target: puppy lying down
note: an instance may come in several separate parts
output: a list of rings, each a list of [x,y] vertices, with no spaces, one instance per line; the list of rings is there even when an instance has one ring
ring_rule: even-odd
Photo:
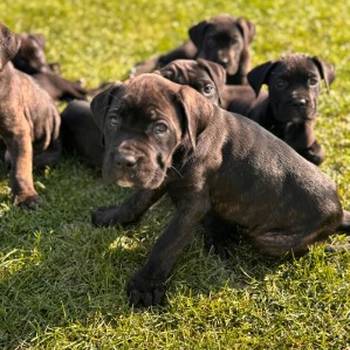
[[[254,122],[244,117],[227,112],[214,105],[192,88],[173,83],[156,74],[145,74],[112,88],[100,94],[93,99],[91,107],[95,118],[104,135],[106,149],[103,164],[103,176],[107,182],[135,188],[135,193],[119,206],[99,209],[93,213],[93,222],[98,225],[113,224],[123,225],[137,221],[166,191],[176,206],[175,214],[155,244],[145,264],[128,283],[128,293],[131,303],[149,305],[160,303],[165,291],[164,283],[170,273],[177,258],[194,237],[194,226],[210,211],[229,222],[236,223],[245,228],[245,233],[262,253],[278,257],[292,251],[296,256],[305,253],[311,244],[325,239],[336,230],[350,230],[350,214],[342,209],[334,183],[315,166],[301,157],[290,147]]]

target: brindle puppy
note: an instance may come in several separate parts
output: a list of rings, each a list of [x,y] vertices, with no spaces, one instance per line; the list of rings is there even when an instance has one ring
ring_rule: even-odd
[[[177,59],[188,59],[201,58],[215,62],[221,65],[225,68],[227,76],[227,84],[246,84],[247,80],[246,76],[249,69],[250,60],[249,47],[255,35],[255,25],[242,17],[238,18],[233,17],[227,14],[223,14],[214,17],[209,20],[205,20],[195,25],[189,29],[189,34],[190,40],[181,46],[166,54],[146,61],[135,66],[132,75],[133,76],[143,73],[148,73],[160,68]]]
[[[164,284],[180,254],[193,238],[195,225],[211,210],[222,219],[238,224],[245,228],[245,233],[262,253],[279,256],[292,252],[298,255],[307,252],[310,245],[326,238],[338,229],[350,230],[350,213],[342,209],[334,183],[315,166],[300,156],[290,147],[254,122],[244,117],[227,112],[214,105],[192,88],[176,84],[155,74],[145,74],[113,88],[95,97],[91,105],[94,117],[104,135],[106,148],[103,166],[103,177],[107,182],[138,189],[133,196],[117,207],[97,210],[93,215],[93,223],[98,224],[127,224],[138,220],[166,191],[175,203],[176,211],[168,226],[156,242],[146,263],[128,283],[128,295],[132,304],[152,305],[160,303],[165,291]]]
[[[63,147],[68,153],[75,153],[85,162],[90,166],[101,168],[104,150],[103,143],[103,137],[92,117],[89,103],[82,101],[72,101],[61,114],[62,118],[62,124],[61,131]],[[191,60],[177,60],[164,67],[157,73],[171,80],[181,84],[189,85],[201,93],[213,103],[218,104],[223,102],[220,92],[225,87],[225,71],[220,65],[206,60],[198,59],[197,61]],[[109,88],[119,83],[109,84],[104,88]]]
[[[60,123],[60,116],[53,102],[47,93],[43,90],[27,75],[15,69],[10,61],[16,54],[20,46],[20,38],[13,33],[4,25],[0,23],[0,41],[2,45],[0,49],[0,135],[7,148],[7,157],[11,163],[11,171],[10,175],[11,187],[15,204],[33,209],[38,201],[38,195],[34,188],[32,173],[32,164],[42,167],[56,163],[60,153],[60,144],[58,139]]]
[[[48,63],[46,59],[45,50],[45,37],[41,34],[23,33],[19,35],[21,42],[20,47],[12,62],[17,69],[32,76],[36,81],[54,100],[69,101],[73,99],[86,99],[87,91],[82,87],[80,82],[75,82],[64,79],[59,74],[59,63]]]
[[[328,88],[335,78],[334,67],[316,57],[310,57],[305,55],[295,54],[284,57],[280,60],[267,62],[253,69],[248,76],[250,84],[258,95],[263,84],[268,85],[268,95],[260,96],[258,100],[253,102],[252,107],[247,115],[251,118],[283,140],[309,161],[317,165],[321,164],[324,159],[324,151],[316,139],[314,130],[317,114],[317,105],[322,79]],[[230,111],[239,112],[233,102],[230,107]]]
[[[37,73],[43,73],[52,71],[51,67],[48,63],[46,59],[45,50],[45,38],[43,34],[29,33],[21,33],[19,35],[21,42],[20,47],[16,55],[13,57],[12,62],[17,69],[21,71],[30,75]]]

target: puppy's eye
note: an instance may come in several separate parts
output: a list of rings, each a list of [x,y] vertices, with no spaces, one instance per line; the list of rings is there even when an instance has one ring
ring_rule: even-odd
[[[109,122],[111,127],[119,127],[121,123],[121,117],[119,116],[111,116]]]
[[[314,78],[309,78],[308,81],[308,85],[313,87],[318,85],[318,79]]]
[[[277,80],[275,85],[277,89],[283,89],[287,87],[288,86],[288,82],[286,80],[282,79],[279,79]]]
[[[215,90],[214,91],[214,86],[210,84],[206,84],[203,88],[202,91],[204,95],[208,96],[213,94]]]
[[[168,69],[163,72],[163,76],[169,79],[175,78],[174,77],[174,71],[170,69]]]
[[[168,131],[168,127],[166,123],[162,122],[155,122],[153,126],[153,133],[158,136],[160,136],[164,134]]]

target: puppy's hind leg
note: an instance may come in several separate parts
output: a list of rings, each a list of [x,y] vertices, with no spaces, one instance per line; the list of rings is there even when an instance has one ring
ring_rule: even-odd
[[[212,250],[223,260],[225,260],[229,258],[231,250],[233,246],[239,243],[240,238],[239,229],[237,225],[229,223],[216,215],[212,212],[209,212],[202,221],[202,225],[204,229],[204,242],[205,248],[208,252]]]
[[[253,242],[261,253],[271,256],[279,257],[288,254],[292,254],[295,256],[299,256],[303,255],[307,253],[311,245],[317,242],[324,241],[332,232],[332,230],[323,228],[319,230],[306,233],[305,232],[299,233],[293,233],[281,231],[272,231],[256,237],[254,237]]]

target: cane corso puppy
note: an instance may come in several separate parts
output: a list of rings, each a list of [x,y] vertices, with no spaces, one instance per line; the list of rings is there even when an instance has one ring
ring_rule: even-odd
[[[257,101],[252,100],[252,105],[247,115],[251,118],[283,140],[309,161],[317,165],[321,164],[324,159],[324,153],[321,145],[317,142],[314,131],[317,113],[317,105],[322,79],[327,87],[332,83],[335,77],[334,67],[318,58],[299,54],[293,54],[276,61],[269,61],[253,69],[248,75],[249,82],[258,96],[263,84],[268,85],[268,95],[260,96]],[[233,101],[228,109],[234,112],[241,112]]]
[[[47,165],[53,165],[58,159],[60,152],[59,134],[60,122],[60,116],[50,96],[34,82],[30,76],[15,69],[10,61],[16,54],[20,46],[20,38],[9,30],[5,25],[0,24],[0,40],[2,44],[0,48],[0,135],[7,147],[7,158],[11,164],[10,181],[15,204],[33,209],[38,201],[38,195],[34,188],[32,173],[32,165],[43,167]]]
[[[30,75],[37,73],[42,73],[52,71],[52,67],[48,63],[46,59],[45,50],[45,38],[43,34],[29,33],[22,33],[17,35],[19,36],[21,41],[20,47],[16,55],[13,57],[12,62],[17,69],[21,71]]]
[[[32,76],[36,81],[54,100],[69,101],[73,99],[86,99],[87,91],[82,87],[80,82],[75,82],[64,79],[60,75],[58,63],[48,63],[46,59],[45,50],[45,36],[40,34],[23,33],[19,35],[21,42],[20,47],[16,55],[12,60],[12,62],[17,69]]]
[[[246,84],[247,80],[246,76],[249,69],[250,60],[249,47],[255,35],[255,25],[242,17],[236,18],[226,14],[213,17],[209,20],[205,20],[191,27],[188,33],[191,40],[167,54],[146,61],[135,66],[132,75],[134,76],[143,73],[148,73],[160,68],[177,59],[188,59],[201,58],[215,62],[221,65],[225,68],[227,76],[227,84]]]
[[[167,191],[177,208],[174,216],[155,244],[146,263],[128,283],[128,295],[132,304],[152,305],[160,303],[165,291],[164,284],[180,254],[193,238],[195,225],[210,211],[229,222],[236,223],[245,228],[245,233],[262,253],[279,256],[292,252],[298,255],[307,252],[310,245],[325,238],[338,229],[350,229],[350,214],[342,209],[334,183],[315,166],[303,158],[285,143],[254,122],[242,116],[230,113],[214,105],[191,87],[176,84],[156,74],[144,74],[104,92],[94,98],[91,105],[94,117],[104,135],[106,149],[103,164],[103,176],[106,182],[135,188],[136,192],[120,206],[99,209],[93,213],[92,222],[97,225],[119,224],[124,225],[136,221]]]
[[[102,133],[97,127],[90,110],[90,104],[84,101],[72,101],[67,106],[61,115],[62,118],[61,131],[63,147],[68,153],[74,153],[81,157],[89,166],[101,168],[102,164],[103,154],[104,150]],[[193,87],[210,101],[215,104],[227,103],[221,95],[226,95],[225,84],[225,70],[219,65],[213,62],[200,59],[195,60],[177,60],[162,68],[157,73],[177,83]],[[105,88],[110,88],[114,85],[108,82]],[[228,89],[234,89],[239,86],[229,86]]]

